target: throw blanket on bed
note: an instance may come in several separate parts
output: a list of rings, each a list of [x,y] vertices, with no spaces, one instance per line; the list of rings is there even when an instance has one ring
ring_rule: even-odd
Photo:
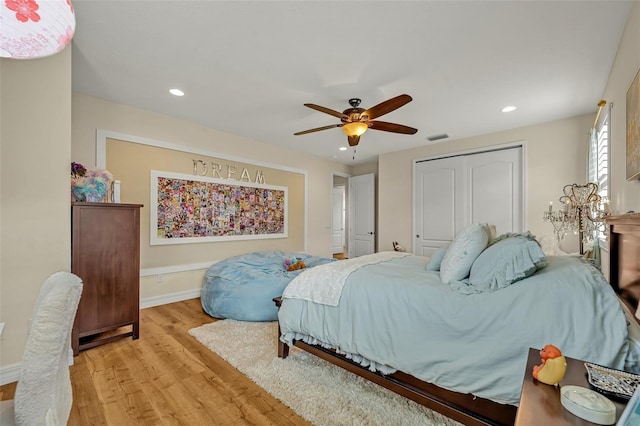
[[[285,289],[282,296],[284,298],[300,299],[330,306],[338,306],[344,284],[351,273],[367,265],[375,264],[410,255],[409,253],[404,253],[392,251],[387,251],[358,257],[328,264],[318,266],[314,268],[306,270],[291,281]]]

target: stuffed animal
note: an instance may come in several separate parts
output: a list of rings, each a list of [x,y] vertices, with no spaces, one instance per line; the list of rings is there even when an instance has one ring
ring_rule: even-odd
[[[109,171],[101,169],[86,171],[83,166],[76,163],[72,163],[72,194],[75,201],[106,202],[110,201],[108,194],[113,181],[113,176]]]
[[[284,269],[290,272],[306,268],[306,265],[304,261],[295,257],[291,257],[289,258],[285,258],[283,262],[283,265]]]
[[[543,383],[556,386],[561,381],[565,374],[567,365],[566,360],[559,349],[555,345],[547,344],[540,352],[540,354],[542,361],[541,365],[534,366],[532,374],[533,378]]]
[[[403,252],[407,251],[406,250],[405,248],[400,245],[399,244],[398,242],[394,241],[392,242],[394,250],[394,251]]]
[[[306,266],[305,262],[301,260],[297,260],[296,263],[292,264],[289,268],[288,271],[292,271],[299,270],[306,268]]]

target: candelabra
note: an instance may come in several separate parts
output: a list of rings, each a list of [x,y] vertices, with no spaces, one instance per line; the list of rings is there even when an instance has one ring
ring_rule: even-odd
[[[584,245],[593,239],[596,230],[601,229],[606,216],[610,215],[609,206],[609,201],[598,194],[598,184],[590,182],[584,185],[571,184],[567,185],[563,188],[563,195],[558,199],[563,207],[559,210],[553,210],[553,203],[550,201],[548,210],[544,212],[543,219],[551,223],[558,241],[562,240],[569,232],[579,234],[580,246],[580,252],[583,254]]]

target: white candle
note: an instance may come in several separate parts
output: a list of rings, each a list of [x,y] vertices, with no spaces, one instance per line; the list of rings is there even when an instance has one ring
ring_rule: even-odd
[[[551,200],[549,203],[549,213],[552,213],[552,206],[553,204]]]

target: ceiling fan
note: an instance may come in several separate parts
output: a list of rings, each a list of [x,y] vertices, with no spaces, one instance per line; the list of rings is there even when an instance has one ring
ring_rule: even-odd
[[[366,110],[359,107],[362,99],[356,98],[352,98],[348,101],[351,107],[340,112],[318,105],[307,103],[303,105],[305,106],[341,119],[341,123],[311,129],[294,133],[294,135],[300,135],[340,127],[347,136],[349,145],[354,146],[358,145],[361,136],[366,130],[370,129],[403,134],[415,134],[417,129],[407,126],[390,122],[376,121],[375,119],[383,115],[398,109],[412,100],[411,96],[406,94],[402,94],[378,104]]]

